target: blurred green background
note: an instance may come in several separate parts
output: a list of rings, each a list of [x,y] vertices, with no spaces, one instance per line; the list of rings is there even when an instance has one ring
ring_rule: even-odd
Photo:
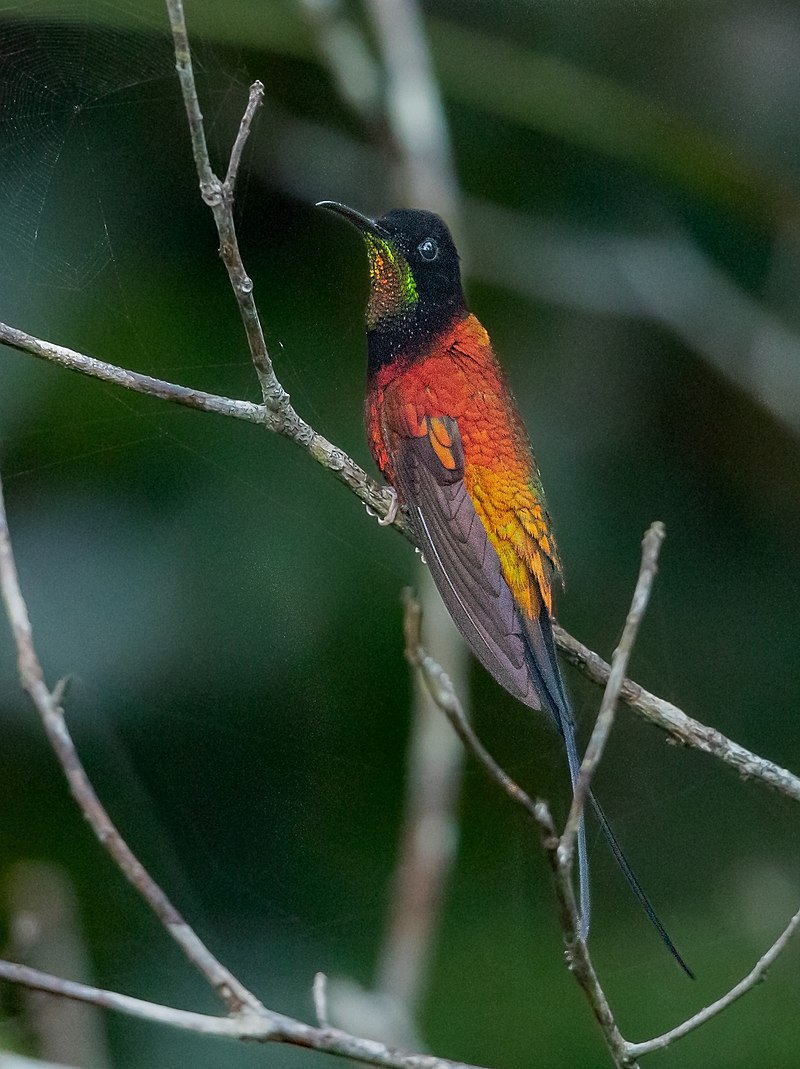
[[[800,205],[800,7],[771,0],[437,3],[423,4],[463,191],[469,296],[504,360],[536,446],[567,572],[559,620],[608,658],[627,612],[643,531],[654,518],[667,524],[660,576],[631,670],[637,680],[761,755],[800,770],[800,333],[797,222]],[[312,1019],[311,982],[316,969],[370,986],[382,937],[402,807],[411,686],[402,653],[400,587],[419,578],[411,546],[366,517],[359,502],[295,448],[248,425],[172,408],[3,350],[0,354],[0,457],[18,563],[49,681],[69,673],[68,718],[95,785],[128,840],[214,951],[274,1009]],[[208,211],[200,203],[159,3],[7,3],[0,28],[0,319],[123,366],[233,397],[258,397]],[[239,233],[279,375],[303,417],[370,468],[361,428],[366,267],[358,236],[311,205],[320,198],[342,199],[370,213],[391,208],[387,163],[337,96],[301,12],[290,2],[186,0],[213,160],[221,169],[253,78],[265,81],[267,98],[248,152],[238,200]],[[637,872],[698,978],[692,985],[673,966],[593,833],[594,957],[625,1034],[639,1040],[669,1028],[738,981],[784,926],[799,899],[798,806],[665,739],[623,709],[597,787]],[[608,1065],[608,1055],[564,963],[548,876],[533,832],[469,763],[460,806],[461,836],[418,1030],[434,1052],[495,1067]],[[0,941],[17,953],[20,864],[48,860],[71,880],[92,982],[150,999],[214,1012],[215,1002],[95,843],[72,803],[18,682],[6,628],[0,639]],[[725,1015],[645,1064],[668,1067],[800,1066],[798,948],[791,946],[758,989]],[[520,780],[564,814],[569,792],[559,739],[474,667],[470,684],[481,737]],[[117,1067],[323,1065],[320,1054],[226,1045],[107,1015],[94,1062]],[[36,1055],[35,1015],[18,991],[3,991],[0,1043]],[[567,678],[586,737],[600,694],[569,669]]]

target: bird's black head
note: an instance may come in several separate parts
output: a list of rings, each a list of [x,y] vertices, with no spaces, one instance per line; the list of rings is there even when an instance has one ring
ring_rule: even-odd
[[[461,282],[458,253],[449,230],[440,217],[429,211],[397,208],[374,221],[343,205],[333,202],[319,202],[322,206],[348,219],[361,233],[366,245],[370,262],[370,288],[366,317],[370,346],[370,363],[383,364],[400,355],[412,356],[424,349],[428,340],[467,312]]]
[[[387,213],[377,220],[377,226],[387,233],[408,264],[416,286],[419,306],[426,310],[450,308],[464,304],[458,252],[449,230],[441,218],[433,212],[413,209],[397,209]]]

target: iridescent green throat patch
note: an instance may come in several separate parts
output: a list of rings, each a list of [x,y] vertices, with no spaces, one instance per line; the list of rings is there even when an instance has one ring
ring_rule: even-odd
[[[409,265],[404,256],[396,250],[390,242],[371,233],[365,231],[364,238],[368,253],[370,266],[370,290],[367,311],[367,326],[370,331],[383,321],[395,317],[415,304],[418,299],[418,291]]]

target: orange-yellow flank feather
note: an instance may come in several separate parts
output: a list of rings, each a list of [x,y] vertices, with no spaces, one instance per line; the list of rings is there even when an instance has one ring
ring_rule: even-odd
[[[370,446],[376,461],[390,483],[394,481],[390,444],[395,438],[427,436],[443,468],[453,470],[452,439],[441,420],[444,416],[456,420],[464,452],[464,479],[470,499],[500,559],[505,578],[517,602],[529,618],[537,615],[542,601],[552,613],[554,577],[560,577],[561,568],[540,481],[527,435],[514,400],[506,387],[488,336],[474,314],[457,320],[437,341],[435,353],[409,364],[401,359],[380,369],[369,387],[366,404],[366,419]]]

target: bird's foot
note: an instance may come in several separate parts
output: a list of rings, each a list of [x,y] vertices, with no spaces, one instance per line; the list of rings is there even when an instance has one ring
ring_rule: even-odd
[[[383,517],[378,516],[377,521],[380,526],[388,526],[394,523],[399,510],[399,501],[397,493],[392,487],[386,487],[384,492],[390,495],[391,501],[386,515]],[[369,514],[376,515],[368,506],[367,510]]]

